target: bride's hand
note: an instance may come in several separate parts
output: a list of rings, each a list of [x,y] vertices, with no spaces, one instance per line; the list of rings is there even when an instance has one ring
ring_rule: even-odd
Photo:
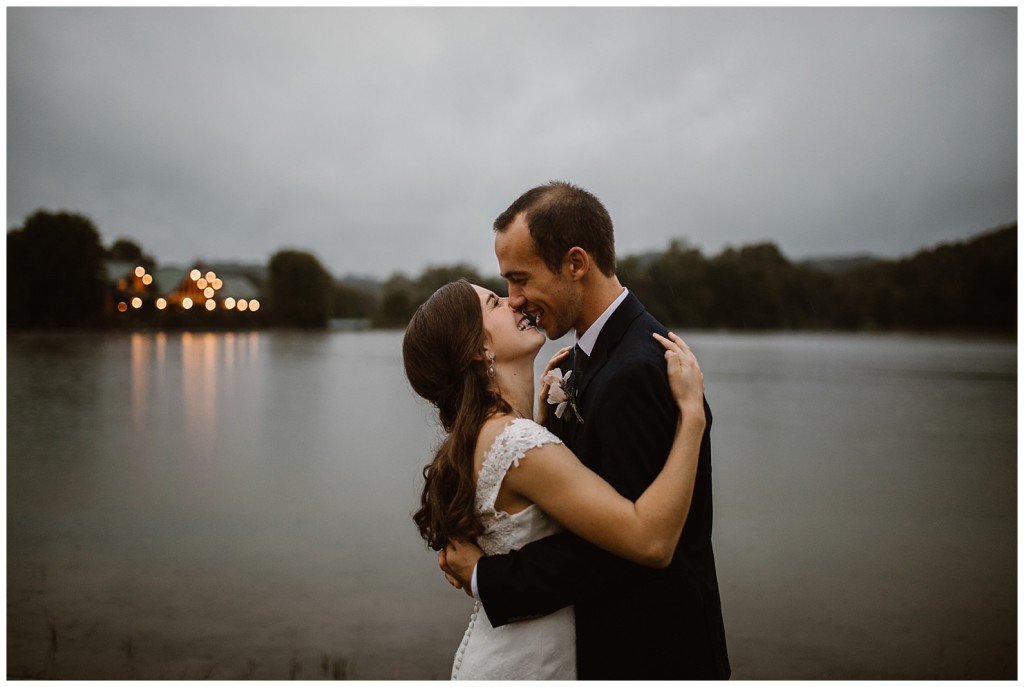
[[[483,551],[473,543],[452,539],[445,548],[438,552],[438,563],[448,582],[457,589],[461,589],[472,598],[471,581],[473,571],[480,558],[484,555]]]
[[[700,410],[703,415],[703,406],[704,384],[703,374],[694,355],[687,344],[677,335],[670,332],[667,338],[655,333],[654,337],[666,348],[665,356],[670,387],[677,403],[683,412]]]
[[[568,355],[574,347],[570,346],[561,349],[550,359],[541,376],[541,380],[538,397],[538,408],[536,422],[541,425],[545,425],[547,420],[549,410],[548,395],[550,388],[550,384],[544,380],[547,374],[557,367]]]

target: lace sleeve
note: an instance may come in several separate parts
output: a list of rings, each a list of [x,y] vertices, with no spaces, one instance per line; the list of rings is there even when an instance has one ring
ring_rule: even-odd
[[[498,492],[505,475],[509,468],[514,465],[518,467],[520,461],[530,449],[553,443],[562,443],[558,437],[542,426],[530,420],[519,418],[512,421],[497,437],[485,456],[477,483],[476,506],[479,513],[493,513]]]

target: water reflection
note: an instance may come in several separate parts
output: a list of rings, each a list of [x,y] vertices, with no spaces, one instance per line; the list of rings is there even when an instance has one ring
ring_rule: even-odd
[[[134,432],[142,432],[148,423],[165,421],[164,417],[156,417],[161,411],[166,412],[167,397],[180,388],[180,401],[182,422],[181,431],[198,449],[211,450],[225,400],[224,383],[230,383],[236,366],[249,366],[258,359],[260,348],[260,332],[234,333],[184,332],[170,342],[165,332],[145,333],[135,332],[129,336],[131,403],[131,413]],[[178,360],[169,359],[168,347],[173,355],[178,354]]]
[[[182,363],[182,400],[184,415],[186,436],[193,441],[202,441],[205,448],[211,448],[209,441],[212,437],[217,419],[217,348],[218,338],[212,333],[195,334],[187,332],[182,335],[181,343]]]
[[[301,665],[301,677],[318,677],[325,656],[361,679],[445,677],[472,605],[445,585],[411,523],[423,466],[438,438],[431,410],[411,392],[401,370],[400,333],[314,335],[281,332],[190,333],[8,338],[8,676],[68,679],[287,677]],[[715,417],[716,547],[736,678],[1007,677],[1015,661],[1016,351],[1014,344],[864,337],[706,335],[686,337],[701,360]],[[59,652],[48,652],[51,629],[59,637]],[[541,366],[558,344],[541,353]]]
[[[132,414],[135,430],[140,431],[145,420],[148,397],[148,390],[151,371],[153,367],[150,360],[150,342],[148,337],[135,332],[131,337],[130,347],[131,353],[131,385],[132,393],[131,400]]]

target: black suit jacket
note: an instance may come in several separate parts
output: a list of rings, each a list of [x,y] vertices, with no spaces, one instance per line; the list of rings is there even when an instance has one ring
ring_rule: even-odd
[[[481,558],[477,570],[478,591],[486,613],[493,627],[546,614],[575,603],[578,677],[584,679],[725,679],[730,672],[712,544],[712,493],[710,444],[711,412],[705,400],[707,423],[701,446],[692,504],[671,566],[658,571],[622,560],[568,532],[539,540],[511,553]],[[552,418],[551,427],[583,462],[629,499],[636,500],[661,470],[674,438],[678,413],[668,385],[663,348],[651,335],[667,332],[630,292],[603,327],[585,369],[577,375],[577,398],[583,424]]]

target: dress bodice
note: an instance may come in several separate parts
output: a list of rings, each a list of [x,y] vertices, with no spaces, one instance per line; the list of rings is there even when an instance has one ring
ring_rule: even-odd
[[[452,679],[576,679],[574,609],[568,606],[545,617],[513,623],[497,628],[491,626],[478,600],[453,665]],[[486,530],[476,541],[487,555],[507,553],[538,539],[560,532],[564,529],[534,504],[514,514],[496,510],[495,504],[501,484],[509,469],[516,467],[531,449],[553,443],[561,443],[557,436],[531,420],[515,419],[504,428],[485,455],[478,478],[475,507]]]
[[[520,461],[530,449],[553,443],[561,443],[560,439],[545,428],[530,420],[518,418],[514,420],[499,434],[486,454],[478,476],[475,506],[486,532],[478,539],[478,544],[487,555],[501,554],[519,548],[530,542],[557,532],[563,529],[534,504],[519,512],[511,514],[495,509],[495,504],[503,479],[510,468],[519,466]]]

